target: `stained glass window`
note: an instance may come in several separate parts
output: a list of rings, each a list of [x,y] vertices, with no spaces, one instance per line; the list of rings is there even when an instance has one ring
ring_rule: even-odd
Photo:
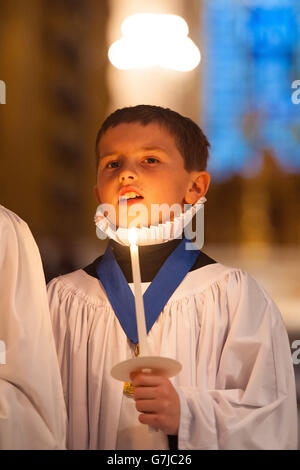
[[[262,151],[268,149],[287,171],[300,171],[300,104],[293,103],[292,98],[293,91],[292,85],[293,81],[300,79],[300,2],[292,0],[205,0],[203,19],[204,38],[202,67],[204,76],[203,104],[204,128],[212,145],[209,171],[213,173],[215,178],[225,179],[233,173],[252,174],[260,169]]]

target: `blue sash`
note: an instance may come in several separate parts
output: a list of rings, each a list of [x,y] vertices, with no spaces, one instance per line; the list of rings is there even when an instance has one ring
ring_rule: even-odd
[[[185,243],[190,240],[184,238],[166,260],[145,292],[143,296],[146,321],[146,328],[148,333],[159,316],[168,300],[194,264],[200,252],[199,250],[185,250]],[[100,262],[96,268],[98,278],[101,282],[105,290],[114,311],[126,335],[136,345],[138,341],[134,296],[120,267],[115,258],[109,244]]]

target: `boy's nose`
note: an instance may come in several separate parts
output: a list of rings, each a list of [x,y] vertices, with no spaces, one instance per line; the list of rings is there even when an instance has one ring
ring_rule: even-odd
[[[137,180],[137,177],[134,172],[128,170],[124,170],[119,176],[119,182],[123,184],[125,182],[128,180],[130,181]]]

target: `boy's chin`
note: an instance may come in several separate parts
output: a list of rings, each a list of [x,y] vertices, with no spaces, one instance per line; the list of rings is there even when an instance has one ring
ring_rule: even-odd
[[[177,208],[171,210],[163,211],[141,210],[136,206],[137,211],[135,216],[131,215],[126,212],[119,211],[116,218],[116,228],[124,228],[128,229],[132,227],[140,228],[145,227],[155,226],[169,222],[171,222],[184,211],[184,204],[177,203]]]
[[[147,218],[135,217],[117,217],[116,226],[118,228],[124,228],[128,229],[134,227],[140,228],[143,226],[148,226],[148,223]]]
[[[119,223],[119,226],[117,223],[116,227],[117,229],[120,228],[129,229],[135,227],[135,228],[150,227],[150,224],[139,222],[131,221],[133,222],[123,223]]]

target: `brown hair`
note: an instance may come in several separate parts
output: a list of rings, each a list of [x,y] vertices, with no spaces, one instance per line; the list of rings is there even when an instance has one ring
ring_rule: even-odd
[[[198,125],[188,117],[185,117],[170,109],[152,105],[138,105],[135,106],[118,109],[108,116],[98,131],[96,142],[96,163],[98,169],[99,160],[98,145],[101,138],[108,129],[123,123],[127,123],[138,122],[145,126],[151,123],[157,123],[164,127],[173,137],[176,145],[184,160],[184,166],[187,171],[205,171],[209,154],[209,149],[210,145],[206,137]]]

